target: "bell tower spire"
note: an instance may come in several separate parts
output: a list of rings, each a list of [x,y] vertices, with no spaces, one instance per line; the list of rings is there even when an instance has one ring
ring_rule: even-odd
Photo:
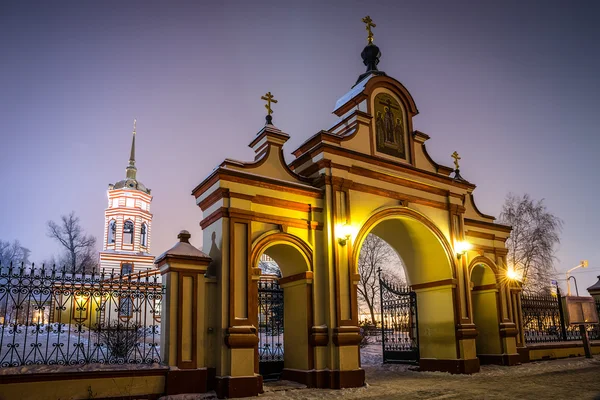
[[[137,169],[135,166],[135,149],[136,127],[136,119],[134,119],[132,137],[132,142],[129,161],[129,164],[126,169],[126,177],[130,179],[136,179],[136,175]]]

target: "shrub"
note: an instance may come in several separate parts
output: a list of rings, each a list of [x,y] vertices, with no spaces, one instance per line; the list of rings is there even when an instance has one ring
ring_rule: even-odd
[[[106,345],[112,357],[125,359],[135,347],[140,339],[144,338],[144,330],[136,325],[128,326],[124,326],[121,324],[115,324],[115,325],[102,328],[97,331],[99,342],[102,344]]]

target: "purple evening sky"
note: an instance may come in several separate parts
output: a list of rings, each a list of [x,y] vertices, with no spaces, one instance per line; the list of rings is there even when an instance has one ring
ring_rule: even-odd
[[[261,95],[270,90],[280,102],[275,106],[274,123],[292,136],[286,145],[287,155],[311,135],[332,125],[335,100],[348,91],[364,68],[359,55],[367,40],[361,18],[368,14],[376,21],[375,42],[382,50],[381,69],[403,83],[413,95],[420,111],[414,127],[431,135],[428,149],[436,161],[451,166],[450,154],[456,149],[462,156],[461,175],[478,185],[474,195],[481,211],[498,216],[505,195],[510,191],[545,200],[549,210],[565,220],[557,267],[562,273],[587,257],[591,268],[576,274],[580,289],[592,285],[600,273],[600,188],[596,163],[600,148],[597,119],[600,106],[600,31],[597,27],[598,1],[556,2],[343,1],[336,4],[303,1],[175,2],[53,2],[5,1],[0,4],[0,175],[3,191],[0,202],[0,239],[18,239],[33,252],[32,260],[41,261],[59,250],[46,235],[46,222],[75,209],[87,231],[101,239],[107,185],[125,177],[133,117],[138,118],[137,163],[139,179],[153,190],[153,252],[156,256],[172,246],[180,229],[189,229],[194,244],[201,245],[200,212],[189,192],[225,158],[253,160],[248,144],[265,122]]]

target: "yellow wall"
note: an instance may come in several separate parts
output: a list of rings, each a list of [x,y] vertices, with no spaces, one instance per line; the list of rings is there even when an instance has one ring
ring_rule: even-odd
[[[477,327],[478,333],[476,341],[477,354],[502,354],[499,332],[499,324],[497,312],[497,303],[496,298],[497,294],[497,290],[492,290],[472,291],[473,319]]]
[[[5,400],[17,399],[22,400],[46,400],[69,399],[73,400],[99,398],[120,397],[125,397],[150,394],[158,395],[164,393],[165,383],[165,376],[146,376],[116,377],[79,379],[55,381],[51,380],[47,381],[4,384],[0,385],[0,399]]]
[[[453,359],[457,358],[456,347],[455,324],[452,289],[451,286],[417,290],[417,296],[419,337],[419,349],[421,358]]]
[[[284,294],[284,367],[290,369],[296,369],[305,370],[309,369],[308,358],[308,335],[309,327],[307,326],[308,316],[307,291],[307,284],[305,280],[294,282],[283,286]]]

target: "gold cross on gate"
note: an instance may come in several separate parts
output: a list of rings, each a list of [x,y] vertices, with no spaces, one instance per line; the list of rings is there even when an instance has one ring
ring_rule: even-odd
[[[267,109],[268,115],[271,115],[273,112],[271,108],[271,103],[277,103],[278,101],[274,99],[274,97],[271,93],[270,91],[265,94],[265,95],[261,97],[261,99],[266,101],[265,108]]]
[[[370,17],[371,16],[367,16],[362,19],[362,20],[366,25],[366,29],[368,33],[368,44],[372,44],[373,42],[373,37],[374,39],[373,33],[371,29],[372,28],[376,27],[376,23],[375,25]]]
[[[454,159],[455,169],[458,170],[459,170],[459,164],[458,160],[462,159],[461,158],[457,152],[458,151],[454,151],[452,155],[450,156]]]

